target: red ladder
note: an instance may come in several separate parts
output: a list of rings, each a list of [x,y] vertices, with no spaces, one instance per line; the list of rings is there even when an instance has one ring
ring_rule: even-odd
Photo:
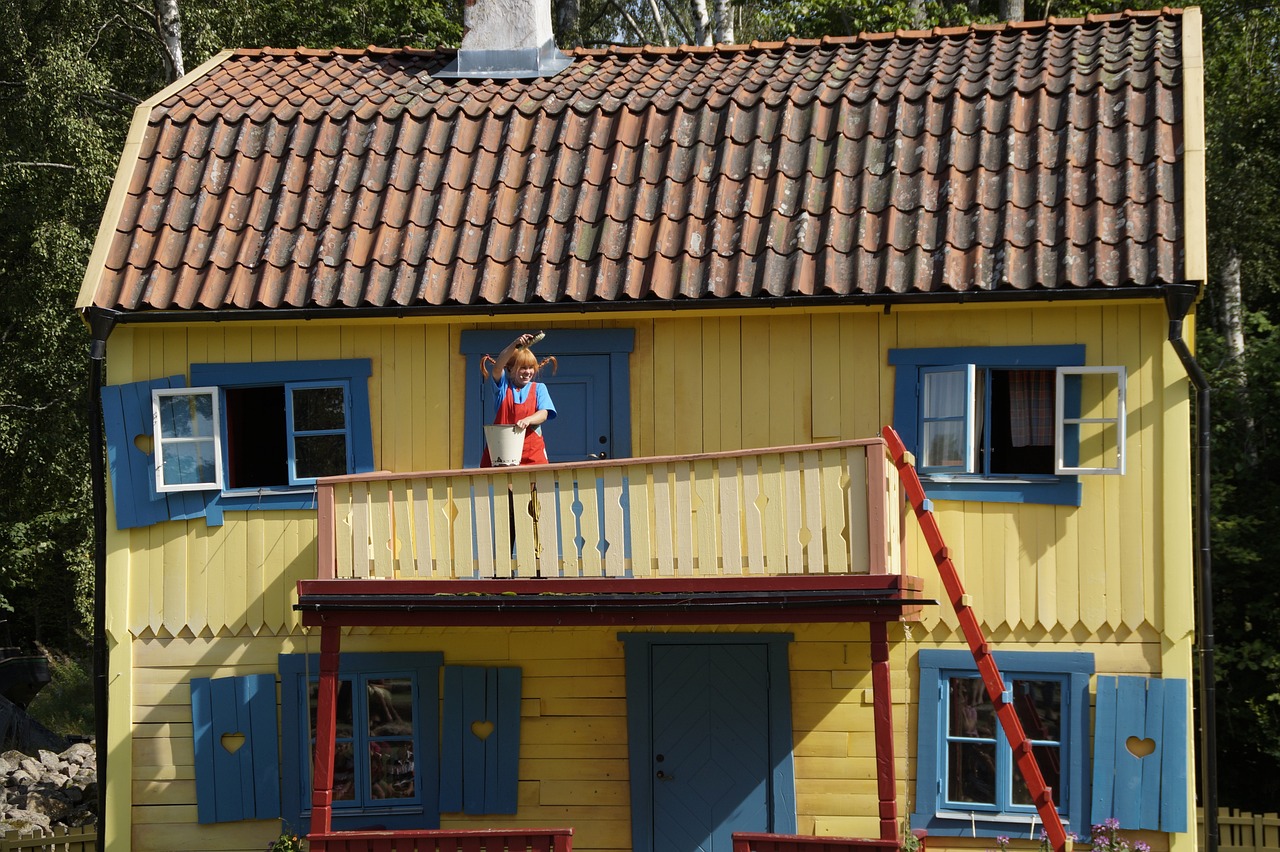
[[[891,458],[898,471],[909,501],[913,508],[949,598],[997,716],[1042,822],[1048,839],[1054,849],[1065,852],[1066,833],[1054,803],[1052,790],[1046,785],[1013,704],[1006,697],[1004,682],[963,587],[914,466],[914,460],[893,427],[885,426],[882,431]]]

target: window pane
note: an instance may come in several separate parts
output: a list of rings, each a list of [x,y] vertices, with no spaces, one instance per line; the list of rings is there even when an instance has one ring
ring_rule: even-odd
[[[295,440],[295,469],[297,478],[302,479],[344,474],[348,473],[346,435],[329,435],[297,436]]]
[[[1060,807],[1065,804],[1061,798],[1062,792],[1060,788],[1060,749],[1056,746],[1035,746],[1033,751],[1045,783],[1055,791],[1055,804]],[[1035,804],[1020,770],[1014,764],[1012,784],[1012,803],[1016,805],[1031,805]]]
[[[161,445],[161,456],[163,468],[164,485],[186,485],[208,483],[215,483],[217,479],[214,443],[212,439]]]
[[[942,372],[929,372],[924,374],[923,393],[924,414],[926,418],[963,418],[966,413],[966,402],[965,398],[967,375],[962,369]]]
[[[951,678],[950,683],[950,715],[949,736],[971,738],[994,739],[996,732],[996,716],[981,680],[974,678]]]
[[[413,695],[412,682],[406,678],[367,680],[369,735],[374,737],[385,736],[400,736],[412,734],[412,703]]]
[[[995,782],[996,778],[995,743],[951,743],[949,747],[947,797],[948,801],[973,803],[994,804]]]
[[[341,679],[339,683],[339,687],[336,704],[336,733],[338,738],[350,739],[354,731],[351,692],[352,682],[348,679]],[[316,727],[319,685],[317,681],[311,681],[309,695],[311,734],[315,733]]]
[[[161,438],[210,438],[214,435],[213,412],[213,397],[208,393],[159,396],[158,400],[161,429]]]
[[[344,389],[340,387],[308,387],[292,389],[293,423],[295,432],[303,431],[342,430],[346,428]]]
[[[336,743],[335,756],[334,783],[333,797],[335,801],[355,801],[355,768],[353,747],[352,742]]]
[[[402,741],[394,740],[369,743],[370,761],[370,799],[392,799],[411,798],[415,795],[413,753],[411,741]]]
[[[924,423],[924,453],[923,466],[928,467],[942,466],[951,467],[963,466],[965,462],[964,453],[965,427],[963,421],[936,421]]]
[[[1057,681],[1016,681],[1014,685],[1014,702],[1018,717],[1028,738],[1034,741],[1050,741],[1057,742],[1061,740],[1061,720],[1062,684]]]

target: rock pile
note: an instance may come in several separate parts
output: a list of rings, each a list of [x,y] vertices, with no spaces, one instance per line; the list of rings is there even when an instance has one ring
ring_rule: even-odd
[[[0,777],[3,781],[3,798],[0,802],[0,835],[13,830],[25,835],[54,826],[78,827],[95,824],[98,793],[95,750],[91,744],[76,743],[59,754],[41,749],[35,758],[14,750],[0,753]]]

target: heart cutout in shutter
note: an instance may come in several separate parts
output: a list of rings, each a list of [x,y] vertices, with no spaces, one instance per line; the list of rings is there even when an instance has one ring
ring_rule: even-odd
[[[1146,757],[1154,752],[1156,747],[1155,741],[1150,738],[1141,738],[1134,736],[1129,736],[1126,741],[1126,747],[1129,752],[1136,757],[1141,758]]]
[[[471,723],[471,732],[482,741],[487,739],[492,733],[495,726],[491,721],[483,720]]]
[[[235,732],[222,734],[220,742],[222,746],[228,753],[235,754],[244,744],[246,739],[244,733]]]

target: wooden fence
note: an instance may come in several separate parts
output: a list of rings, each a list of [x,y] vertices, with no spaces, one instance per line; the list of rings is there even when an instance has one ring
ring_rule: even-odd
[[[46,830],[41,836],[22,836],[17,832],[6,832],[0,839],[0,852],[16,852],[20,850],[45,850],[45,852],[97,852],[97,831],[95,826],[72,828],[56,826]]]
[[[1258,814],[1222,807],[1219,811],[1219,852],[1277,852],[1280,848],[1280,816],[1275,813]],[[1202,814],[1198,810],[1199,839],[1200,847],[1204,846],[1204,826]]]

